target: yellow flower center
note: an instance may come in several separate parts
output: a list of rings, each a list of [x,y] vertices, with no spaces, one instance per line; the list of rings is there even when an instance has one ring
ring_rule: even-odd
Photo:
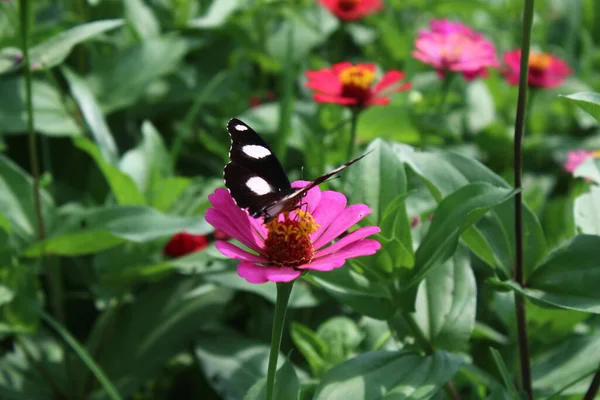
[[[550,55],[545,53],[531,53],[529,57],[529,68],[540,71],[544,71],[550,66],[552,59]]]
[[[339,77],[340,82],[345,86],[349,86],[357,88],[364,90],[368,90],[372,83],[375,78],[375,73],[366,68],[359,66],[352,66],[347,68],[340,72]]]
[[[314,256],[314,251],[310,235],[318,229],[319,225],[315,223],[314,217],[308,212],[296,209],[294,217],[290,218],[289,213],[284,213],[284,219],[280,222],[278,217],[267,223],[268,233],[265,243],[265,254],[271,264],[280,266],[295,267],[310,262]]]
[[[597,150],[592,152],[592,156],[596,158],[600,157],[600,150]]]
[[[338,4],[339,8],[345,11],[349,11],[354,9],[362,0],[339,0]]]

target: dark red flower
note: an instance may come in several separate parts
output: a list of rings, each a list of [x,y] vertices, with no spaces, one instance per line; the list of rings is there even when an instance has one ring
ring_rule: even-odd
[[[367,15],[376,12],[383,8],[383,4],[381,0],[319,0],[321,4],[340,19],[346,21],[351,21],[358,20]]]
[[[334,103],[342,105],[357,107],[365,107],[371,105],[387,105],[390,101],[389,97],[384,97],[394,92],[406,90],[411,87],[411,83],[399,83],[406,75],[402,72],[393,70],[386,73],[377,84],[373,86],[376,76],[374,64],[352,64],[348,62],[333,64],[332,68],[326,68],[316,71],[307,71],[306,75],[308,79],[307,87],[314,91],[313,97],[315,101],[322,103]]]
[[[173,236],[165,246],[163,252],[166,256],[175,257],[179,257],[187,255],[191,253],[205,249],[209,244],[209,240],[207,235],[196,235],[185,232],[181,232]]]
[[[256,107],[260,105],[262,101],[259,97],[255,96],[251,96],[249,100],[250,107]]]
[[[573,72],[565,61],[548,53],[531,52],[529,58],[528,84],[530,87],[547,88],[553,88],[561,85],[567,77]],[[521,50],[517,49],[505,53],[503,58],[506,65],[504,75],[508,83],[514,85],[518,85],[519,81]]]

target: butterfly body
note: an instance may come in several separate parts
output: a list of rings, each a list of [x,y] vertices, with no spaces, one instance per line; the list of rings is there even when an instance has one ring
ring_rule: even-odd
[[[224,167],[224,181],[234,200],[239,207],[243,209],[247,208],[249,215],[255,218],[263,217],[266,223],[283,212],[292,211],[297,208],[301,200],[309,190],[364,157],[364,155],[353,160],[316,179],[303,188],[293,188],[280,162],[266,143],[255,131],[242,121],[234,118],[228,122],[227,127],[231,140],[231,146],[229,154],[231,161]]]

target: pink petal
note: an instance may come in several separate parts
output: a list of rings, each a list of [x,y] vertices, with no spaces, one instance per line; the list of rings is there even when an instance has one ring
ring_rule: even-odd
[[[328,190],[321,193],[321,199],[316,209],[312,214],[317,224],[320,225],[319,230],[311,235],[311,240],[314,241],[319,236],[328,228],[330,224],[339,213],[343,211],[346,205],[347,201],[346,197],[342,194],[338,192]]]
[[[214,208],[206,210],[205,217],[207,222],[216,228],[224,232],[228,235],[238,240],[246,246],[260,254],[262,248],[262,244],[256,233],[252,229],[247,216],[235,219],[236,215],[230,214],[228,216],[224,215],[220,210]]]
[[[238,265],[237,269],[238,275],[245,279],[251,283],[258,283],[256,284],[264,283],[268,281],[264,274],[264,267],[255,264],[250,262],[243,262]]]
[[[267,263],[268,261],[264,258],[241,249],[233,244],[226,241],[219,241],[221,240],[215,242],[215,247],[224,255],[231,258],[235,259],[257,263]]]
[[[325,259],[316,260],[310,263],[299,266],[295,268],[305,270],[330,271],[336,268],[338,268],[344,265],[346,260],[342,258],[329,257]]]
[[[274,282],[289,282],[299,277],[302,273],[302,271],[299,271],[291,267],[282,267],[275,266],[271,267],[264,267],[264,275],[267,280]]]
[[[318,258],[337,252],[345,247],[350,245],[369,236],[380,232],[382,230],[377,226],[369,226],[360,228],[352,232],[330,246],[318,252],[314,255]]]
[[[371,239],[364,239],[357,242],[351,243],[334,254],[331,254],[314,260],[310,263],[295,267],[299,269],[309,269],[327,271],[340,266],[344,264],[346,259],[375,254],[381,247],[381,244],[375,240]]]
[[[343,210],[322,234],[313,244],[314,248],[317,250],[333,240],[372,212],[372,210],[367,206],[363,204],[355,204]]]
[[[320,202],[321,198],[321,191],[319,187],[315,186],[308,191],[305,196],[301,201],[301,204],[305,204],[302,209],[307,210],[312,214],[317,207]],[[310,181],[306,181],[298,180],[291,184],[293,188],[302,188],[310,184]]]
[[[333,103],[343,105],[356,105],[358,102],[356,98],[344,97],[340,95],[329,95],[325,94],[315,93],[312,98],[317,102],[324,103]]]
[[[405,74],[399,71],[393,70],[387,72],[382,78],[379,83],[375,86],[373,90],[375,93],[379,92],[392,85],[400,81],[404,78]]]

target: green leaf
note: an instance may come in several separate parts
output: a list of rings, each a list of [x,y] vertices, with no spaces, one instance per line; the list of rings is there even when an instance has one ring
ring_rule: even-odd
[[[292,364],[287,359],[282,367],[277,370],[275,377],[273,399],[298,399],[300,388],[300,383]],[[263,378],[256,383],[249,391],[244,398],[244,400],[264,400],[266,397],[266,378]]]
[[[240,400],[255,382],[266,376],[269,352],[269,345],[249,339],[228,331],[212,331],[198,334],[195,347],[195,354],[208,381],[215,391],[220,394],[223,400]],[[284,358],[280,355],[278,359],[278,367],[283,363]]]
[[[242,7],[244,3],[238,0],[229,0],[225,1],[221,0],[213,0],[207,12],[204,16],[190,20],[187,24],[188,28],[207,29],[217,28],[226,23],[231,14]]]
[[[4,265],[0,267],[0,287],[4,287],[4,291],[9,291],[10,298],[7,304],[3,304],[0,310],[0,333],[4,332],[33,333],[39,329],[40,313],[44,306],[44,296],[40,286],[39,277],[39,266],[32,263],[26,264],[24,263],[18,264],[14,262],[8,265]]]
[[[102,112],[93,94],[87,85],[86,81],[81,78],[65,65],[61,70],[69,85],[74,98],[77,102],[84,119],[104,160],[111,165],[115,165],[118,159],[118,151],[115,142]]]
[[[502,378],[504,385],[504,387],[508,392],[511,398],[515,399],[519,399],[518,393],[511,376],[508,371],[508,369],[499,351],[493,348],[490,348],[490,351]]]
[[[326,357],[327,361],[332,365],[336,365],[346,360],[355,354],[364,337],[362,333],[355,322],[349,318],[340,316],[331,318],[318,327],[317,334],[326,345],[327,352]]]
[[[292,324],[290,332],[293,342],[310,366],[314,376],[321,377],[331,365],[325,359],[328,351],[327,344],[313,331],[309,328],[295,321]]]
[[[107,31],[123,25],[123,20],[119,19],[113,19],[111,20],[104,20],[91,22],[77,26],[61,33],[31,48],[30,51],[31,69],[49,69],[61,63],[69,54],[74,46]]]
[[[440,267],[433,270],[420,285],[417,293],[416,308],[414,319],[434,348],[452,351],[463,349],[470,338],[475,324],[476,300],[476,285],[475,278],[471,270],[468,252],[460,246],[458,251]]]
[[[392,104],[385,107],[371,107],[362,112],[358,120],[357,133],[357,137],[365,141],[381,139],[387,139],[403,143],[413,144],[419,142],[421,135],[413,124],[407,106],[403,104],[398,105]],[[388,143],[388,149],[392,148]]]
[[[330,370],[323,378],[316,391],[314,398],[331,400],[355,398],[372,399],[388,398],[393,399],[409,399],[413,400],[428,399],[438,391],[442,385],[456,373],[463,362],[459,357],[440,351],[436,351],[430,356],[421,356],[411,351],[387,352],[366,352]]]
[[[587,179],[600,184],[600,160],[595,157],[590,157],[579,165],[572,175],[575,177],[581,177]]]
[[[202,217],[184,217],[165,215],[151,208],[140,206],[110,206],[102,208],[70,211],[65,217],[60,227],[45,241],[36,243],[26,250],[26,255],[30,257],[39,257],[43,253],[61,255],[80,255],[94,253],[117,245],[126,241],[141,243],[151,241],[164,236],[170,236],[182,231],[198,234],[204,234],[212,231],[212,227],[208,225]]]
[[[196,338],[199,331],[217,323],[232,295],[231,291],[208,284],[201,284],[199,280],[188,277],[174,277],[154,285],[138,295],[134,302],[106,312],[98,319],[91,333],[88,348],[124,397],[129,397],[149,379],[157,374],[168,360],[181,351],[188,350],[192,340]]]
[[[600,247],[600,236],[586,235],[579,235],[552,253],[527,279],[525,293],[536,299],[561,307],[594,313],[600,313],[600,269],[600,257],[597,252]]]
[[[111,54],[101,59],[88,79],[90,85],[105,112],[112,112],[136,103],[154,81],[163,76],[176,71],[190,46],[189,41],[177,36],[162,36],[157,38],[149,39],[139,44]]]
[[[160,35],[160,26],[158,21],[152,11],[152,9],[141,0],[125,0],[124,2],[125,16],[127,23],[135,33],[139,40],[146,40],[144,39],[155,37]]]
[[[467,105],[466,123],[469,131],[476,133],[484,129],[494,122],[496,119],[495,107],[494,100],[487,86],[483,80],[474,80],[467,85],[466,93],[465,93]]]
[[[327,272],[311,272],[309,279],[313,280],[329,294],[340,302],[347,305],[360,313],[376,319],[386,320],[396,312],[396,309],[392,302],[386,287],[369,279],[346,266]]]
[[[600,94],[591,92],[581,92],[568,95],[560,95],[563,97],[577,105],[582,109],[594,117],[598,121],[600,121]]]
[[[82,137],[74,138],[74,145],[89,154],[94,160],[103,174],[108,183],[115,198],[120,205],[141,205],[146,203],[144,197],[130,176],[120,170],[103,157],[98,148],[94,143]]]
[[[405,286],[407,288],[421,281],[431,270],[451,257],[456,249],[460,235],[468,228],[494,207],[506,201],[515,195],[516,191],[505,188],[495,187],[490,184],[481,182],[466,185],[442,200],[435,212],[435,216],[430,227],[415,254],[415,274]]]
[[[539,398],[546,398],[564,389],[566,385],[588,376],[580,384],[573,386],[562,392],[563,395],[581,395],[585,393],[591,382],[593,373],[597,370],[600,363],[600,337],[597,333],[591,336],[575,336],[568,339],[551,348],[548,354],[544,354],[540,363],[532,367],[532,377],[535,394]]]
[[[20,65],[23,59],[22,50],[18,48],[14,47],[3,47],[0,51],[0,75],[17,69]]]
[[[595,235],[600,235],[600,188],[594,185],[590,187],[590,192],[581,195],[575,199],[574,206],[574,217],[576,226],[580,233]]]
[[[38,223],[35,208],[35,202],[33,194],[33,181],[29,175],[5,156],[0,155],[0,214],[10,221],[12,234],[18,238],[19,242],[19,246],[30,243],[37,238]],[[54,221],[54,204],[52,199],[45,190],[40,190],[41,207],[41,211],[47,231],[52,228]]]
[[[36,131],[50,136],[76,136],[81,134],[81,130],[65,105],[59,92],[52,86],[41,80],[33,80],[32,84],[34,119],[34,126]],[[11,77],[7,79],[0,79],[0,131],[4,134],[22,134],[27,131],[24,80],[17,77]]]

